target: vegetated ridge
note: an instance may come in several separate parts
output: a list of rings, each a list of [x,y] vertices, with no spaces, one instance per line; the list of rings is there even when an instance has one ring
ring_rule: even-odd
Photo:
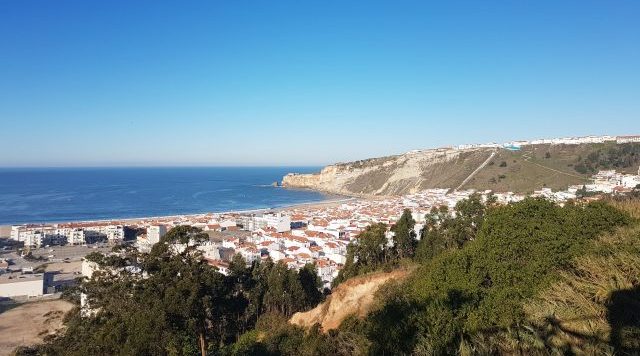
[[[418,233],[411,210],[407,209],[392,227],[382,223],[367,226],[358,236],[358,243],[348,245],[346,261],[332,285],[333,295],[327,296],[313,264],[296,271],[288,268],[282,261],[258,260],[249,265],[239,254],[230,262],[228,275],[223,275],[203,260],[195,247],[207,238],[197,227],[175,226],[148,254],[125,248],[117,255],[90,254],[86,258],[104,268],[66,295],[79,305],[81,291],[96,315],[83,316],[77,307],[65,320],[63,330],[38,345],[16,349],[16,355],[76,355],[99,354],[124,355],[367,355],[533,355],[584,354],[637,355],[640,350],[640,187],[624,196],[614,196],[605,201],[567,203],[562,206],[537,197],[501,206],[492,199],[483,201],[479,193],[457,203],[453,212],[445,207],[434,209],[424,217],[424,226]],[[112,273],[108,271],[136,265],[144,273]],[[171,245],[191,241],[195,244],[176,254]],[[298,316],[304,327],[288,322],[296,312],[313,311]],[[388,278],[405,265],[406,278]],[[393,232],[391,245],[386,232]]]
[[[492,190],[498,192],[528,193],[546,187],[558,190],[574,185],[587,183],[591,175],[601,169],[615,169],[622,172],[636,173],[640,164],[640,144],[634,143],[619,144],[609,142],[577,145],[553,144],[527,145],[516,151],[499,148],[477,148],[461,150],[446,148],[409,152],[404,154],[329,165],[316,174],[289,174],[283,178],[282,185],[286,187],[305,188],[352,196],[384,196],[408,194],[431,188]]]

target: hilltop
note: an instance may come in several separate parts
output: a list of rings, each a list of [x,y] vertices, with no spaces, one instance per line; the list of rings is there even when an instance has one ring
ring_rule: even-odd
[[[490,190],[501,192],[529,193],[545,187],[557,190],[588,182],[590,176],[599,169],[614,169],[623,173],[636,173],[640,164],[640,143],[618,143],[610,141],[599,143],[564,144],[543,143],[511,147],[444,148],[409,152],[404,154],[329,165],[316,174],[289,174],[283,178],[282,185],[286,187],[306,188],[351,196],[383,196],[409,194],[426,189],[437,188]]]

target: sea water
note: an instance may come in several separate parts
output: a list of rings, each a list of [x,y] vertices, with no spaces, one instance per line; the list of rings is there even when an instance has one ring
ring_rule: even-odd
[[[303,203],[318,202],[328,199],[328,195],[308,190],[287,189],[271,185],[290,172],[306,173],[318,171],[321,167],[205,167],[199,168],[0,168],[0,225],[13,224],[113,219],[259,209],[281,207]]]

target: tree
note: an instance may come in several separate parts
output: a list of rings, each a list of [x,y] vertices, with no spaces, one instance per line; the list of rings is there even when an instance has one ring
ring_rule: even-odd
[[[91,313],[83,315],[79,311],[71,315],[65,325],[67,331],[42,346],[42,354],[67,354],[74,355],[97,354],[172,354],[179,355],[206,354],[209,346],[225,336],[218,332],[227,308],[226,297],[229,293],[224,282],[226,278],[207,264],[196,247],[203,236],[198,228],[178,227],[171,230],[154,248],[150,254],[142,254],[131,248],[119,249],[108,255],[94,254],[88,257],[99,266],[91,279],[83,282],[79,288],[86,297]],[[184,242],[192,242],[182,250],[174,247]]]
[[[588,192],[585,185],[583,185],[582,188],[578,189],[576,192],[576,197],[581,198],[588,196]]]
[[[198,348],[202,355],[206,355],[208,342],[216,339],[215,326],[221,321],[217,318],[224,313],[224,309],[227,305],[223,301],[225,296],[228,291],[224,282],[224,277],[218,273],[203,260],[201,252],[196,248],[200,242],[208,239],[208,235],[197,228],[185,226],[179,226],[170,230],[154,247],[144,262],[149,277],[143,281],[148,286],[142,292],[147,293],[154,290],[159,292],[161,307],[168,319],[169,327],[193,332],[197,337]],[[177,248],[176,244],[182,245],[184,249]],[[224,336],[219,334],[219,338]]]
[[[356,237],[356,241],[351,243],[347,247],[347,253],[345,265],[333,282],[332,287],[336,287],[340,283],[345,280],[352,277],[375,270],[391,261],[392,253],[388,246],[388,241],[386,237],[387,225],[383,223],[378,223],[369,226]]]
[[[298,271],[298,276],[302,289],[304,292],[304,297],[303,308],[306,309],[313,307],[322,301],[323,295],[320,290],[323,285],[321,280],[318,275],[316,267],[314,264],[308,263]]]
[[[384,263],[388,262],[390,257],[390,251],[388,247],[388,241],[386,237],[387,225],[382,223],[378,223],[367,227],[364,231],[357,236],[357,244],[355,250],[355,256],[358,264],[370,267],[370,271]]]
[[[288,317],[301,310],[305,304],[305,294],[300,280],[296,271],[289,269],[282,261],[278,261],[270,270],[267,277],[267,289],[264,296],[265,309],[269,312],[278,313]]]
[[[438,208],[433,207],[428,215],[426,215],[425,224],[421,232],[421,238],[418,244],[416,255],[419,261],[427,261],[439,254],[447,248],[442,234],[441,233],[440,226],[447,223],[446,222],[450,217],[449,211],[447,206],[442,206]]]
[[[418,245],[418,259],[423,261],[431,259],[446,250],[462,248],[466,243],[475,239],[479,229],[483,222],[487,207],[482,201],[482,197],[477,193],[472,195],[468,198],[457,203],[455,207],[455,216],[451,215],[446,207],[432,210],[426,217],[425,226],[422,232],[420,241]],[[488,197],[488,204],[495,205],[495,197]]]
[[[414,231],[415,221],[412,216],[411,210],[405,209],[402,215],[395,225],[390,229],[394,233],[393,240],[394,244],[393,248],[396,256],[401,259],[404,258],[410,258],[414,256],[417,245],[416,234]]]

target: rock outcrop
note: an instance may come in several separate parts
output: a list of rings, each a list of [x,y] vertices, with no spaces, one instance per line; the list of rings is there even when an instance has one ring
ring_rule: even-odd
[[[385,196],[407,194],[430,188],[455,188],[489,157],[492,149],[472,149],[468,150],[434,149],[435,150],[415,151],[400,155],[363,160],[350,163],[343,163],[327,166],[318,173],[312,174],[289,174],[282,179],[282,187],[307,188],[337,194],[352,196]]]
[[[315,308],[306,312],[301,312],[294,314],[290,320],[292,324],[308,328],[318,323],[325,332],[329,330],[338,328],[344,319],[352,315],[359,317],[363,317],[370,311],[374,304],[374,296],[381,286],[390,281],[404,279],[411,272],[407,270],[396,270],[391,272],[385,273],[381,272],[352,278],[340,284],[326,300]]]

